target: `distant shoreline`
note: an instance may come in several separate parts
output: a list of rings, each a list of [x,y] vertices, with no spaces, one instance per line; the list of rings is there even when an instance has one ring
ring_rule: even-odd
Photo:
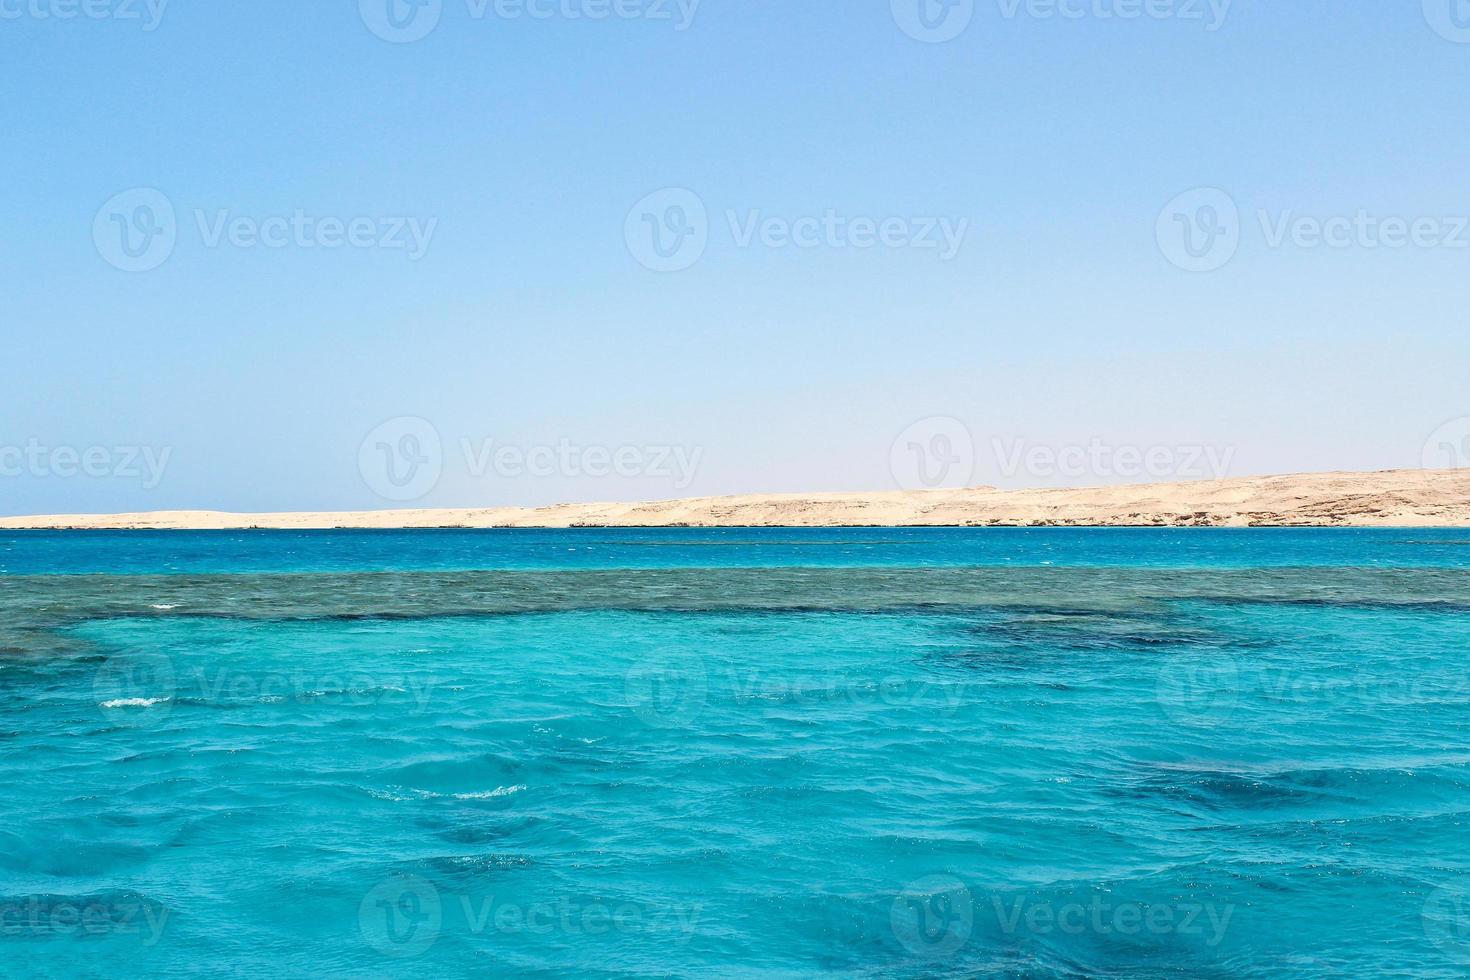
[[[178,511],[101,515],[52,515],[0,518],[0,530],[219,530],[663,528],[667,527],[730,528],[1115,527],[1341,527],[1470,528],[1470,470],[1395,470],[1359,473],[1341,472],[1107,487],[1002,491],[987,487],[912,491],[745,495],[631,503],[564,504],[535,508],[514,507],[240,514],[209,511]]]

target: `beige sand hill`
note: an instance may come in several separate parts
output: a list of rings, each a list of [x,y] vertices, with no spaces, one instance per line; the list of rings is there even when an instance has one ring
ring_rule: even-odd
[[[533,527],[787,526],[792,527],[889,526],[1337,526],[1470,527],[1470,469],[1315,474],[1079,489],[1001,491],[986,487],[953,490],[750,495],[638,503],[568,504],[539,508],[450,509],[320,513],[234,514],[203,511],[169,511],[141,514],[40,516],[0,519],[0,529],[70,528],[81,529],[143,529]]]

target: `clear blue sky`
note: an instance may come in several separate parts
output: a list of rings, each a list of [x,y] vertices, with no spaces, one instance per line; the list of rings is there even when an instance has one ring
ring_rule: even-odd
[[[570,18],[616,0],[554,0],[536,17],[444,0],[426,37],[395,44],[372,0],[169,2],[155,23],[145,0],[92,0],[100,19],[59,17],[84,0],[0,0],[3,334],[6,364],[0,446],[167,450],[167,470],[155,487],[110,455],[102,476],[64,476],[50,454],[0,475],[0,514],[185,508],[336,509],[390,506],[359,456],[370,430],[400,415],[428,419],[442,440],[441,474],[414,502],[454,506],[787,490],[892,488],[894,437],[930,415],[959,419],[973,437],[972,481],[1012,486],[1122,481],[1109,464],[1055,474],[998,461],[996,446],[1228,449],[1230,474],[1419,466],[1435,429],[1470,414],[1470,246],[1369,247],[1372,228],[1337,248],[1268,235],[1283,216],[1431,219],[1446,239],[1470,209],[1464,85],[1470,74],[1470,13],[1419,1],[1235,0],[1219,25],[1205,1],[1123,0],[1064,0],[1073,16],[1007,0],[977,0],[965,30],[940,44],[906,34],[890,1],[702,0],[685,30],[676,0],[620,0],[627,18]],[[914,236],[932,219],[968,223],[958,253],[900,245],[859,248],[826,233],[809,249],[739,232],[751,212],[788,221],[827,215],[898,221]],[[1219,269],[1186,272],[1159,231],[1172,198],[1200,187],[1221,189],[1239,210],[1238,247]],[[634,203],[664,188],[687,188],[707,210],[707,245],[690,268],[659,273],[640,261]],[[475,471],[461,445],[640,447],[648,472],[633,476]],[[401,217],[433,230],[427,248],[261,246],[247,225],[295,214],[370,222],[379,237]],[[175,243],[156,269],[118,269],[105,202],[132,188],[156,188],[175,211]],[[654,470],[657,446],[699,451],[698,469],[682,482]],[[245,239],[210,241],[219,215],[247,220]],[[927,13],[943,32],[969,11],[933,4]],[[1173,15],[1121,18],[1130,5]]]

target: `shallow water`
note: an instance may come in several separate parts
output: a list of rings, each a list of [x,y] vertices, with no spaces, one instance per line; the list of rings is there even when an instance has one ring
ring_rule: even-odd
[[[977,530],[184,533],[0,535],[0,973],[7,975],[539,975],[1188,976],[1464,975],[1470,968],[1470,551],[1463,531]]]

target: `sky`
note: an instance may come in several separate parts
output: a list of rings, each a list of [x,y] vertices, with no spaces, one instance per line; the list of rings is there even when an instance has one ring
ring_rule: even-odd
[[[1470,465],[1470,192],[1464,96],[1470,73],[1470,3],[1462,0],[779,0],[255,0],[0,0],[1,339],[8,369],[0,402],[0,514],[196,509],[248,511],[483,506],[787,491],[1086,485],[1324,470]]]

